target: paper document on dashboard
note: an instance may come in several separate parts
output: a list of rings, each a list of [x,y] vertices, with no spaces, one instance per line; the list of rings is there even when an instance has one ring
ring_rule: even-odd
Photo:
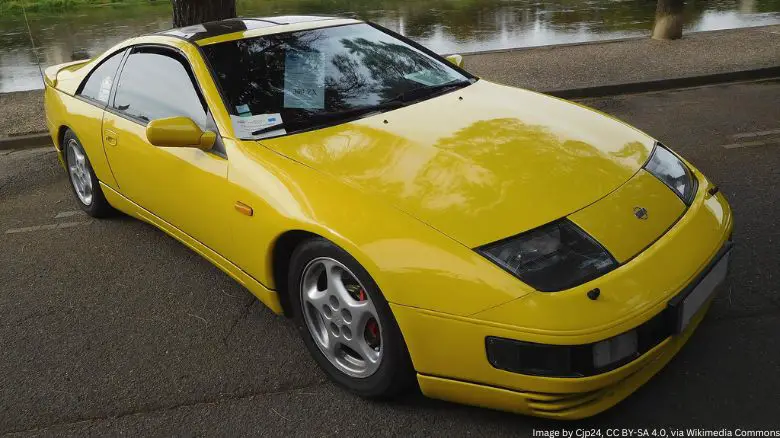
[[[259,138],[282,135],[286,134],[283,124],[282,117],[278,112],[273,114],[264,114],[244,116],[239,116],[231,115],[231,119],[235,135],[239,138]],[[258,134],[252,134],[254,132],[279,125],[279,129],[272,130]]]

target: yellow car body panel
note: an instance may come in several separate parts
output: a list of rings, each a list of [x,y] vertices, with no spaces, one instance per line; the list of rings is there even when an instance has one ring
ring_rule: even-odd
[[[388,202],[471,248],[496,241],[542,225],[575,212],[618,188],[632,177],[648,159],[655,140],[624,124],[583,108],[533,92],[511,88],[481,80],[464,89],[386,113],[321,130],[261,141],[264,145],[374,196],[381,196]]]
[[[278,314],[285,311],[274,258],[278,243],[291,233],[309,233],[326,238],[350,253],[371,275],[390,304],[401,329],[424,392],[432,397],[555,418],[576,418],[594,414],[618,402],[654,374],[683,345],[707,309],[702,309],[685,333],[668,338],[640,358],[610,372],[586,378],[549,378],[508,372],[493,367],[486,358],[485,341],[487,335],[560,346],[596,342],[635,328],[663,310],[667,302],[698,276],[731,235],[733,220],[728,204],[699,171],[693,170],[699,184],[695,202],[688,208],[656,179],[642,170],[656,142],[652,138],[616,120],[562,100],[481,80],[466,88],[379,115],[315,131],[258,141],[237,140],[219,90],[196,45],[178,37],[155,35],[127,40],[90,62],[48,69],[45,102],[48,127],[62,161],[61,133],[70,128],[81,141],[109,202],[116,208],[161,228],[227,272]],[[80,83],[105,57],[134,44],[155,44],[173,47],[186,57],[215,123],[224,154],[196,149],[151,146],[144,125],[116,115],[76,95]],[[476,247],[523,232],[566,216],[596,237],[622,263],[617,269],[579,286],[556,293],[537,292],[475,251]],[[206,44],[274,32],[263,28],[199,41]],[[650,212],[646,222],[628,220],[638,199]],[[290,30],[326,26],[321,21],[278,26]],[[602,291],[598,300],[588,299],[587,292],[596,287]]]
[[[574,420],[590,417],[609,409],[630,395],[657,373],[667,364],[689,339],[703,318],[711,302],[707,304],[704,309],[692,322],[685,332],[665,340],[639,358],[619,369],[592,377],[569,379],[554,379],[537,377],[534,382],[522,390],[513,390],[498,386],[487,385],[428,375],[418,375],[418,381],[422,392],[428,397],[489,408],[553,419]],[[546,392],[535,392],[529,388],[541,388]]]
[[[226,146],[230,162],[229,180],[233,194],[232,198],[251,206],[255,213],[250,217],[234,214],[230,223],[236,237],[228,257],[264,284],[274,287],[271,252],[275,242],[284,231],[299,230],[325,237],[346,250],[364,266],[381,286],[387,300],[421,308],[438,309],[446,313],[465,315],[509,301],[529,293],[533,290],[510,276],[483,257],[378,199],[367,198],[363,193],[346,185],[334,184],[330,178],[308,167],[296,164],[268,149],[249,142],[227,141]],[[458,275],[440,275],[449,270],[457,271]]]
[[[475,317],[500,324],[511,325],[516,329],[529,331],[552,344],[572,343],[576,344],[587,343],[598,337],[603,339],[626,331],[660,312],[669,300],[691,283],[730,238],[734,220],[723,194],[710,195],[706,192],[713,186],[697,171],[700,184],[698,195],[683,217],[665,234],[639,255],[612,271],[596,279],[562,292],[554,293],[534,293],[522,299],[478,313]],[[598,287],[602,293],[596,302],[587,299],[587,291]],[[555,308],[557,317],[552,319],[546,312],[538,312],[540,308]],[[587,311],[582,310],[587,303]]]
[[[511,302],[465,318],[401,306],[393,306],[393,311],[402,328],[424,393],[432,397],[553,418],[580,418],[601,412],[622,400],[658,371],[685,343],[706,312],[708,305],[704,306],[684,333],[671,337],[637,359],[620,368],[596,376],[577,378],[552,378],[519,374],[497,369],[490,364],[485,354],[485,338],[492,336],[550,345],[577,345],[597,342],[626,332],[658,315],[672,298],[698,277],[725,244],[733,229],[733,220],[727,203],[721,194],[711,195],[701,188],[694,204],[673,229],[640,255],[616,270],[577,288],[557,293],[533,293]],[[539,404],[546,396],[550,402],[577,402],[572,408]],[[600,286],[602,293],[597,301],[589,300],[585,291]],[[430,336],[433,332],[445,334],[441,336]],[[542,309],[556,309],[552,313]]]
[[[99,180],[112,187],[116,187],[116,183],[108,163],[102,142],[102,125],[103,109],[83,100],[75,98],[56,89],[47,86],[44,95],[47,126],[61,162],[62,162],[62,148],[61,141],[63,132],[62,128],[67,126],[74,130],[81,141]]]
[[[227,218],[234,214],[232,202],[226,197],[228,162],[226,158],[194,148],[161,147],[151,146],[146,138],[146,127],[128,119],[106,112],[103,121],[103,131],[115,137],[112,144],[106,144],[105,150],[120,192],[129,199],[164,219],[206,245],[218,252],[224,251],[227,240],[217,224],[226,223]]]
[[[641,170],[633,178],[601,200],[572,214],[569,218],[609,250],[618,262],[624,263],[639,253],[667,231],[682,215],[688,207],[667,186],[645,170]],[[638,218],[635,209],[644,208],[647,212],[642,219]]]

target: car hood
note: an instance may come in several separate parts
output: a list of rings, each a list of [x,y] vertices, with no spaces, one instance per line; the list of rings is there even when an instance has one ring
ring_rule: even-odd
[[[499,85],[481,80],[460,90],[389,112],[321,130],[261,141],[266,147],[382,199],[469,247],[475,247],[526,231],[582,209],[615,190],[630,179],[645,163],[653,147],[653,139],[626,124],[584,107],[538,93]]]

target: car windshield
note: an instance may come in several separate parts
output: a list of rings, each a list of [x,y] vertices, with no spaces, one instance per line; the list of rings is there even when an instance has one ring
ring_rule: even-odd
[[[368,24],[361,23],[236,40],[204,46],[203,50],[215,74],[224,95],[236,134],[239,138],[256,139],[304,131],[329,126],[417,102],[469,84],[475,80],[409,44]]]

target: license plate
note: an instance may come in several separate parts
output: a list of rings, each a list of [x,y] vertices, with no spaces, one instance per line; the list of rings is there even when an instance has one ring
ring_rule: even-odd
[[[699,282],[682,300],[672,305],[677,309],[677,317],[676,332],[679,333],[685,330],[693,318],[707,301],[719,288],[724,281],[728,271],[730,252],[729,250]]]

